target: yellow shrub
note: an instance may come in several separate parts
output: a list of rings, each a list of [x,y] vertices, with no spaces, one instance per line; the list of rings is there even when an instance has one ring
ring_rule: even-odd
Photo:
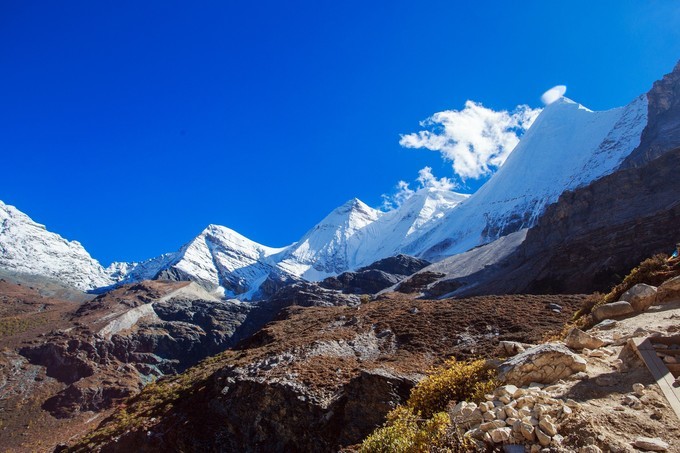
[[[411,409],[403,406],[399,406],[388,414],[388,420],[384,427],[378,429],[364,440],[360,448],[360,453],[412,453],[427,452],[436,447],[443,447],[451,421],[447,413],[443,412],[438,413],[428,420],[421,419],[417,413],[413,413]]]
[[[429,376],[422,381],[413,389],[406,405],[399,406],[388,414],[386,423],[364,440],[359,451],[363,453],[415,453],[435,451],[468,452],[476,450],[474,442],[470,439],[463,436],[463,432],[453,425],[446,409],[450,402],[465,401],[480,401],[484,399],[484,394],[492,392],[498,384],[494,379],[495,371],[487,367],[484,360],[458,362],[451,358],[442,366],[434,369]]]
[[[442,366],[436,369],[413,389],[407,404],[414,412],[418,412],[428,417],[437,412],[445,411],[449,402],[470,401],[480,402],[484,400],[484,394],[492,391],[497,385],[494,379],[495,370],[487,367],[484,360],[458,362],[454,359],[450,359]]]

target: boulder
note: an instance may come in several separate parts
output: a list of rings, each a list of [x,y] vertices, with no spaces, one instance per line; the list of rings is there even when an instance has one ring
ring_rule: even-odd
[[[585,348],[590,349],[597,349],[605,344],[602,340],[583,331],[577,328],[572,328],[565,339],[565,343],[569,348],[577,350],[581,350]]]
[[[616,302],[605,304],[599,306],[594,309],[592,315],[597,322],[607,319],[622,317],[634,313],[634,310],[630,303],[626,301],[620,301]]]
[[[489,432],[494,443],[502,443],[507,441],[511,438],[512,434],[512,429],[507,427],[500,428],[494,429]]]
[[[524,346],[521,343],[513,341],[499,341],[499,345],[506,356],[513,356],[526,350]]]
[[[668,302],[672,300],[680,299],[680,276],[677,276],[666,281],[658,287],[657,294],[656,302],[661,303]]]
[[[655,302],[657,291],[656,287],[642,283],[633,286],[623,294],[619,300],[629,302],[636,312],[642,312],[646,310]]]
[[[635,447],[646,451],[667,451],[670,445],[659,438],[639,437],[635,439],[634,444]]]
[[[502,363],[499,367],[499,377],[502,381],[519,386],[524,386],[534,382],[545,384],[551,384],[559,380],[586,369],[586,361],[563,345],[558,343],[546,343],[529,349]]]

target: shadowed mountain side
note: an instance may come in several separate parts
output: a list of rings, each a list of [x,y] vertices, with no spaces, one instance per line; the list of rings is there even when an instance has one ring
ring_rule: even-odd
[[[496,266],[484,269],[466,278],[477,283],[467,291],[464,286],[455,296],[467,296],[475,294],[529,293],[574,293],[606,290],[643,259],[659,252],[668,252],[680,238],[680,177],[680,147],[652,161],[643,167],[626,169],[605,177],[585,187],[563,194],[558,202],[548,207],[536,226],[528,231],[526,239],[517,250]]]

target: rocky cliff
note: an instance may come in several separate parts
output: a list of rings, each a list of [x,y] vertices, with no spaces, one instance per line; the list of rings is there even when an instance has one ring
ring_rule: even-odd
[[[680,61],[671,73],[667,74],[660,80],[655,82],[651,90],[647,93],[648,107],[648,123],[641,135],[640,145],[623,161],[621,168],[639,167],[658,157],[669,150],[680,146]]]

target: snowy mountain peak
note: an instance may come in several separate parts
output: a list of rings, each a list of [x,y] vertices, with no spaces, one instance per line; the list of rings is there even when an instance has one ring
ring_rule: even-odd
[[[372,208],[357,198],[353,198],[334,210],[317,225],[339,225],[346,221],[352,223],[355,227],[365,223],[374,221],[382,215],[382,211]]]
[[[532,227],[547,204],[555,202],[561,193],[591,182],[615,170],[640,142],[640,136],[647,122],[647,97],[640,96],[624,107],[603,111],[592,111],[573,101],[563,98],[547,106],[541,113],[496,174],[464,203],[452,210],[417,243],[406,245],[406,250],[420,250],[421,257],[434,261],[491,241],[523,228]]]
[[[224,226],[211,224],[179,250],[139,263],[113,263],[106,271],[75,241],[70,242],[49,231],[16,209],[0,202],[0,267],[54,277],[81,289],[103,287],[118,282],[130,282],[154,278],[195,281],[221,296],[248,299],[257,295],[258,289],[271,275],[284,282],[289,276],[317,280],[371,264],[377,260],[402,253],[437,261],[534,225],[546,206],[556,201],[563,192],[589,183],[616,170],[640,143],[642,132],[648,122],[648,96],[642,95],[626,106],[605,111],[593,111],[566,97],[561,97],[545,107],[498,171],[475,194],[467,195],[440,188],[426,187],[416,191],[398,207],[386,212],[374,209],[355,197],[336,208],[289,247],[273,248],[260,244]]]
[[[0,202],[0,267],[17,272],[39,275],[57,279],[66,284],[84,291],[109,285],[114,282],[99,263],[91,257],[79,242],[67,240],[57,234],[48,231],[45,226],[34,221],[28,216],[13,206]]]

